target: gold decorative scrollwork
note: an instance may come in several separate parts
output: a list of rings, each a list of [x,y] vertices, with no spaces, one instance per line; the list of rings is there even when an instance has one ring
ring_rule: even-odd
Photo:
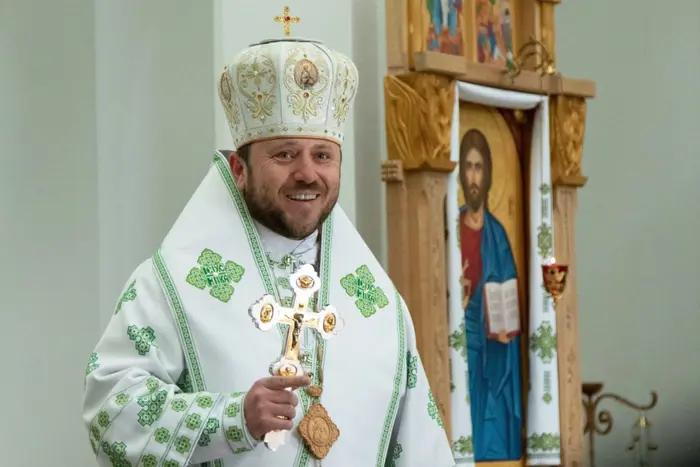
[[[552,180],[555,185],[583,186],[587,179],[582,173],[581,164],[585,131],[586,113],[586,102],[584,98],[560,95],[550,97],[550,132]]]
[[[455,83],[453,79],[445,76],[427,73],[411,73],[399,76],[386,76],[384,80],[387,142],[389,159],[402,161],[403,169],[408,171],[419,170],[451,172],[457,163],[450,161],[451,141],[451,129],[455,99]]]

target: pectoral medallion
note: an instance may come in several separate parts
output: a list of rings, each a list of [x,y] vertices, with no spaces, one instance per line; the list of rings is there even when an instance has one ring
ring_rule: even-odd
[[[306,264],[288,278],[294,293],[293,307],[286,307],[279,303],[270,295],[266,295],[249,307],[249,313],[256,327],[263,331],[268,331],[279,323],[288,325],[286,340],[280,359],[271,365],[272,375],[287,376],[303,375],[304,371],[299,356],[304,328],[314,329],[324,341],[331,339],[343,328],[343,321],[336,309],[330,305],[325,306],[320,312],[315,312],[308,307],[309,300],[320,288],[321,282],[312,265]],[[316,401],[307,412],[298,429],[313,454],[321,453],[324,457],[339,435],[339,431],[328,415],[326,410]],[[286,442],[286,431],[274,431],[266,434],[264,440],[266,447],[274,452]],[[319,386],[310,388],[312,397],[319,398],[323,389]],[[319,369],[319,380],[322,381],[322,369]],[[322,352],[318,360],[322,360]]]
[[[339,430],[328,414],[325,408],[319,403],[313,403],[298,426],[297,430],[311,452],[317,459],[323,459],[328,453],[340,434]]]

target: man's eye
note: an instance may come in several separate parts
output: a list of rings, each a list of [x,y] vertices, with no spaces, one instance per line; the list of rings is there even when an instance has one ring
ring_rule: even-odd
[[[287,152],[282,152],[278,154],[277,155],[276,157],[280,159],[289,159],[293,157],[291,153]]]
[[[329,154],[325,153],[321,153],[317,156],[321,159],[330,159],[331,156]]]

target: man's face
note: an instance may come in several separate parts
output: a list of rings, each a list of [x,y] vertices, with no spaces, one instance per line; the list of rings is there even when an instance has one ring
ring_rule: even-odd
[[[466,186],[463,187],[466,204],[471,211],[477,211],[482,207],[487,194],[485,185],[484,160],[482,155],[476,149],[470,149],[467,154],[462,169]]]
[[[238,187],[242,192],[251,216],[272,230],[286,237],[298,239],[305,238],[315,231],[329,215],[336,203],[339,192],[341,161],[340,147],[335,143],[319,139],[299,138],[286,138],[256,142],[251,145],[247,164],[241,162],[238,157],[233,156],[231,162],[232,171]]]

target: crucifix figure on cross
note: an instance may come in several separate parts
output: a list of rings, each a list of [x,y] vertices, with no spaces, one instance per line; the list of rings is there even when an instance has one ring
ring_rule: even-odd
[[[322,339],[327,340],[336,335],[343,327],[343,321],[338,311],[333,306],[329,305],[319,312],[309,309],[309,300],[320,288],[320,280],[312,265],[306,264],[288,278],[294,292],[294,298],[292,307],[285,307],[278,303],[272,295],[266,295],[249,307],[249,313],[257,328],[263,331],[268,331],[278,324],[284,324],[288,325],[286,341],[280,357],[272,366],[272,374],[276,376],[299,376],[304,374],[304,370],[299,359],[299,353],[303,337],[303,328],[310,328],[319,333]],[[267,433],[264,440],[267,447],[273,451],[285,443],[287,432],[283,431]]]
[[[296,16],[292,17],[290,13],[290,7],[285,5],[282,16],[277,16],[274,18],[275,22],[283,23],[284,27],[284,36],[290,36],[291,32],[291,23],[300,23],[300,17]]]

